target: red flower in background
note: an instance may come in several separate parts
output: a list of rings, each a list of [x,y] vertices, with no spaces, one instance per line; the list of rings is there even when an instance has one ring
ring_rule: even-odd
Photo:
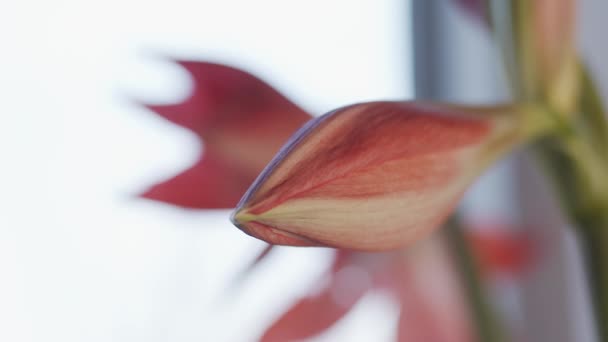
[[[397,330],[397,341],[446,341],[453,342],[474,340],[469,325],[467,310],[461,300],[460,280],[452,267],[451,257],[442,239],[431,237],[416,244],[405,250],[380,253],[368,253],[337,250],[332,265],[327,274],[318,280],[317,284],[325,284],[320,288],[313,288],[310,295],[300,299],[265,331],[261,341],[266,342],[292,341],[312,337],[325,331],[346,315],[366,294],[375,291],[387,291],[400,305],[400,314]],[[515,234],[503,226],[497,228],[495,224],[486,226],[493,229],[473,234],[468,237],[481,272],[488,279],[499,277],[503,279],[514,278],[526,270],[533,258],[530,241],[522,234]]]
[[[141,195],[146,198],[182,207],[200,209],[233,208],[246,190],[289,137],[311,117],[261,80],[245,72],[226,66],[202,62],[178,61],[190,74],[194,81],[192,95],[185,102],[173,105],[146,106],[162,117],[195,133],[204,147],[198,160],[192,167],[172,178],[153,186]],[[337,250],[332,264],[324,279],[319,279],[319,284],[326,284],[315,295],[301,299],[268,328],[263,337],[262,341],[284,341],[311,337],[324,331],[348,313],[364,295],[374,290],[388,291],[399,303],[400,311],[397,341],[470,341],[471,335],[465,309],[461,302],[458,281],[452,270],[450,259],[440,240],[431,239],[402,250],[385,253],[366,253]],[[520,239],[509,235],[486,234],[470,237],[486,273],[519,271],[521,255],[526,255],[526,245]],[[271,250],[267,247],[253,264],[254,267]]]
[[[331,268],[324,278],[319,279],[318,284],[327,284],[320,289],[314,289],[313,294],[299,300],[267,329],[260,340],[264,342],[292,341],[312,337],[323,332],[343,317],[366,295],[375,291],[381,291],[389,294],[399,305],[399,318],[396,330],[396,341],[469,341],[473,340],[465,306],[460,295],[459,279],[451,267],[451,263],[441,240],[435,239],[427,239],[407,250],[384,253],[366,253],[338,250]]]
[[[142,197],[171,204],[182,207],[200,209],[221,208],[234,208],[240,198],[266,164],[275,154],[286,140],[311,117],[268,85],[250,74],[224,65],[189,61],[176,62],[186,69],[192,77],[194,84],[191,96],[182,103],[170,105],[147,105],[149,109],[171,122],[192,131],[200,140],[204,147],[197,162],[188,169],[170,179],[153,186],[143,193]]]

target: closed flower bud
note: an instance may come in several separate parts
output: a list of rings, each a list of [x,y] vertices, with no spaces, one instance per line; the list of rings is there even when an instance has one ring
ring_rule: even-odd
[[[288,142],[257,179],[242,199],[232,217],[233,223],[248,234],[274,244],[308,246],[327,246],[363,250],[387,250],[403,246],[427,234],[442,223],[452,210],[469,184],[491,163],[529,135],[530,129],[522,130],[520,117],[513,108],[499,107],[479,109],[408,102],[374,102],[345,107],[310,121]]]

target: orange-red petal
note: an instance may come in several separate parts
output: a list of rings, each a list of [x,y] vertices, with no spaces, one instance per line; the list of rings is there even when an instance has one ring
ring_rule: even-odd
[[[301,129],[281,151],[258,178],[241,201],[233,217],[233,222],[247,233],[272,243],[290,244],[279,232],[297,239],[296,246],[307,240],[311,244],[363,250],[385,250],[402,246],[418,238],[439,225],[452,209],[465,189],[486,165],[517,142],[514,127],[504,115],[473,115],[469,110],[455,107],[409,102],[373,102],[342,108],[314,120]]]

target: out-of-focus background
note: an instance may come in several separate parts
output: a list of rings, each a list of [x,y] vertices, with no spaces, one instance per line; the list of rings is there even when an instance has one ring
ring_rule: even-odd
[[[191,165],[200,147],[194,135],[162,120],[137,103],[176,103],[188,97],[191,81],[185,71],[169,60],[175,58],[221,62],[255,73],[315,116],[345,104],[375,99],[408,99],[414,97],[414,6],[407,0],[300,1],[192,0],[156,1],[2,0],[0,6],[0,341],[251,341],[315,281],[330,259],[329,250],[286,248],[275,252],[242,283],[235,285],[236,277],[265,245],[235,229],[228,221],[229,211],[184,210],[135,197],[142,189]],[[450,79],[442,93],[463,101],[482,102],[502,98],[501,85],[483,86],[497,77],[489,40],[478,26],[446,1],[438,1],[455,27],[448,31],[465,39],[468,50],[453,49],[442,60]],[[391,341],[399,310],[386,294],[379,292],[367,296],[346,317],[316,340],[321,341]],[[509,180],[520,173],[519,160],[510,160],[494,169],[471,192],[464,208],[473,215],[519,223],[518,196]],[[605,81],[607,53],[600,33],[602,0],[582,1],[581,46]],[[554,264],[545,277],[580,277],[567,235],[557,249],[565,262]],[[501,299],[528,313],[522,299],[538,290],[533,280],[522,290],[503,289]],[[564,342],[589,330],[584,319],[567,329]],[[580,280],[570,287],[549,293],[583,298]],[[572,321],[565,314],[548,323]],[[471,50],[478,59],[470,63]],[[576,318],[583,309],[574,309]]]

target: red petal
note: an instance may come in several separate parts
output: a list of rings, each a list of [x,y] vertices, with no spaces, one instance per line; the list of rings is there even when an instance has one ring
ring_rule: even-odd
[[[217,64],[189,61],[178,61],[188,71],[194,80],[194,86],[191,96],[182,103],[172,105],[146,106],[162,117],[195,133],[203,142],[205,150],[199,161],[192,167],[179,175],[152,187],[144,193],[143,197],[190,208],[230,208],[235,206],[240,196],[246,191],[247,187],[292,133],[311,117],[265,83],[252,75],[240,70]]]
[[[371,282],[357,277],[361,274],[356,271],[359,267],[351,264],[349,252],[340,251],[336,255],[331,271],[329,284],[319,293],[314,296],[301,299],[268,328],[260,340],[262,342],[281,342],[298,340],[312,337],[321,333],[330,327],[347,314],[371,287]]]
[[[463,299],[459,278],[453,267],[451,256],[448,252],[444,243],[439,237],[435,236],[409,248],[404,256],[401,278],[397,284],[397,294],[401,302],[401,314],[399,320],[399,326],[398,341],[465,342],[473,340],[471,327],[466,304]]]
[[[239,167],[212,154],[213,152],[207,151],[195,165],[170,179],[153,186],[140,195],[144,198],[165,202],[182,207],[195,209],[204,208],[212,209],[233,207],[238,201],[249,184],[254,180],[254,176],[250,173],[242,171]]]
[[[518,275],[528,268],[535,259],[533,245],[528,236],[522,233],[516,233],[504,231],[487,230],[485,231],[479,231],[469,234],[470,243],[477,258],[481,268],[486,274]]]

